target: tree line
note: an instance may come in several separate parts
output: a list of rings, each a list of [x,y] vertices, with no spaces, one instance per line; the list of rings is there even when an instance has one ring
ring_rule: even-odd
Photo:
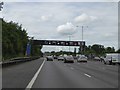
[[[15,57],[24,57],[26,54],[27,43],[30,41],[29,38],[29,37],[25,29],[22,28],[22,24],[19,24],[12,21],[8,22],[2,19],[1,18],[2,22],[2,56],[4,60],[7,59]],[[36,46],[32,45],[31,48],[32,46],[31,52],[31,56],[36,56],[41,54],[41,51],[40,50],[42,46]]]
[[[119,53],[118,50],[116,52],[114,47],[106,47],[103,45],[98,44],[94,44],[94,45],[85,46],[83,53],[86,55],[91,55],[100,57],[101,56],[105,56],[107,52],[108,53]]]
[[[100,57],[101,56],[105,56],[107,52],[108,53],[120,53],[120,49],[119,48],[116,52],[114,47],[104,47],[104,45],[96,44],[92,44],[94,45],[89,45],[84,47],[84,49],[79,48],[78,52],[76,52],[76,48],[75,47],[73,52],[69,51],[71,52],[66,51],[62,51],[62,50],[56,52],[54,51],[49,52],[45,52],[45,54],[52,55],[57,55],[57,56],[66,54],[67,55],[71,55],[76,56],[78,54],[83,54],[87,56],[91,55],[92,56],[96,56]]]

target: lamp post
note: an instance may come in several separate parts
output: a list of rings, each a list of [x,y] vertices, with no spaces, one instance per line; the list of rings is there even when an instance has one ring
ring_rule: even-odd
[[[83,35],[84,27],[87,27],[88,29],[88,26],[81,26],[82,28],[82,34],[81,32],[82,40],[82,44],[83,42],[84,38],[83,40]],[[81,48],[80,48],[83,55],[83,45],[81,45]],[[80,26],[75,26],[78,27]]]
[[[70,34],[69,36],[69,43],[70,41]],[[69,47],[69,53],[70,51],[70,45]]]
[[[69,43],[71,41],[71,37],[72,36],[68,35],[69,39]],[[70,53],[70,43],[68,44],[69,46],[69,55]]]

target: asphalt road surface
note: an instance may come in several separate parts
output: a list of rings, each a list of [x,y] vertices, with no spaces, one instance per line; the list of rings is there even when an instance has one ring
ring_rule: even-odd
[[[105,65],[102,63],[98,61],[89,61],[86,63],[79,63],[75,61],[75,63],[65,63],[62,61],[56,61],[58,60],[51,61],[47,61],[43,58],[40,59],[28,62],[3,68],[3,88],[24,88],[28,87],[33,88],[118,88],[118,65]]]

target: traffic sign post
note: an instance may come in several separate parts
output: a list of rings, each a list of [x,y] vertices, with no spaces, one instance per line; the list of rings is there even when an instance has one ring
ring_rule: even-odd
[[[31,52],[31,44],[29,42],[27,45],[26,52],[26,56],[30,56]]]

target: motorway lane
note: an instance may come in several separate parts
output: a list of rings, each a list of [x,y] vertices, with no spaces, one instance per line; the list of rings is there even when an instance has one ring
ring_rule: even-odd
[[[99,62],[90,61],[87,63],[78,63],[76,62],[72,64],[66,63],[64,63],[61,61],[54,60],[53,62],[49,61],[45,61],[45,63],[35,82],[33,86],[33,88],[116,88],[118,85],[118,67],[115,65],[105,65]],[[33,77],[36,72],[41,65],[44,59],[42,58],[37,60],[36,60],[19,64],[18,64],[4,68],[3,69],[3,88],[25,88]]]
[[[77,70],[81,72],[86,73],[90,75],[95,79],[101,81],[99,82],[104,82],[106,86],[107,84],[111,87],[110,88],[118,87],[118,67],[116,66],[112,67],[114,66],[111,66],[102,65],[100,62],[99,65],[92,63],[94,64],[89,64],[89,62],[87,63],[81,63],[79,64],[77,63],[69,65],[69,67],[72,67],[76,69],[74,70]],[[113,69],[115,70],[113,71],[111,71],[112,68]],[[110,70],[110,66],[111,68]],[[108,68],[109,67],[109,70]]]
[[[85,83],[81,84],[81,87],[78,82],[78,81],[82,81],[82,78],[81,79],[79,78],[74,78],[77,77],[81,76],[82,77],[82,75],[75,74],[74,71],[72,71],[69,67],[65,67],[63,63],[57,62],[52,62],[46,61],[38,77],[33,86],[33,88],[77,88],[82,87],[86,84]]]
[[[61,61],[56,61],[54,60],[53,62],[49,61],[46,61],[33,86],[33,88],[117,88],[118,86],[118,74],[117,70],[118,70],[117,66],[108,66],[104,65],[99,62],[89,61],[91,62],[85,63],[81,63],[79,64],[76,62],[72,64],[64,63]]]
[[[5,67],[2,68],[2,88],[26,88],[26,87],[30,81],[31,79],[34,75],[38,69],[39,67],[42,63],[44,59],[43,58],[39,58],[41,59],[38,59],[31,61],[26,62],[18,64]]]

